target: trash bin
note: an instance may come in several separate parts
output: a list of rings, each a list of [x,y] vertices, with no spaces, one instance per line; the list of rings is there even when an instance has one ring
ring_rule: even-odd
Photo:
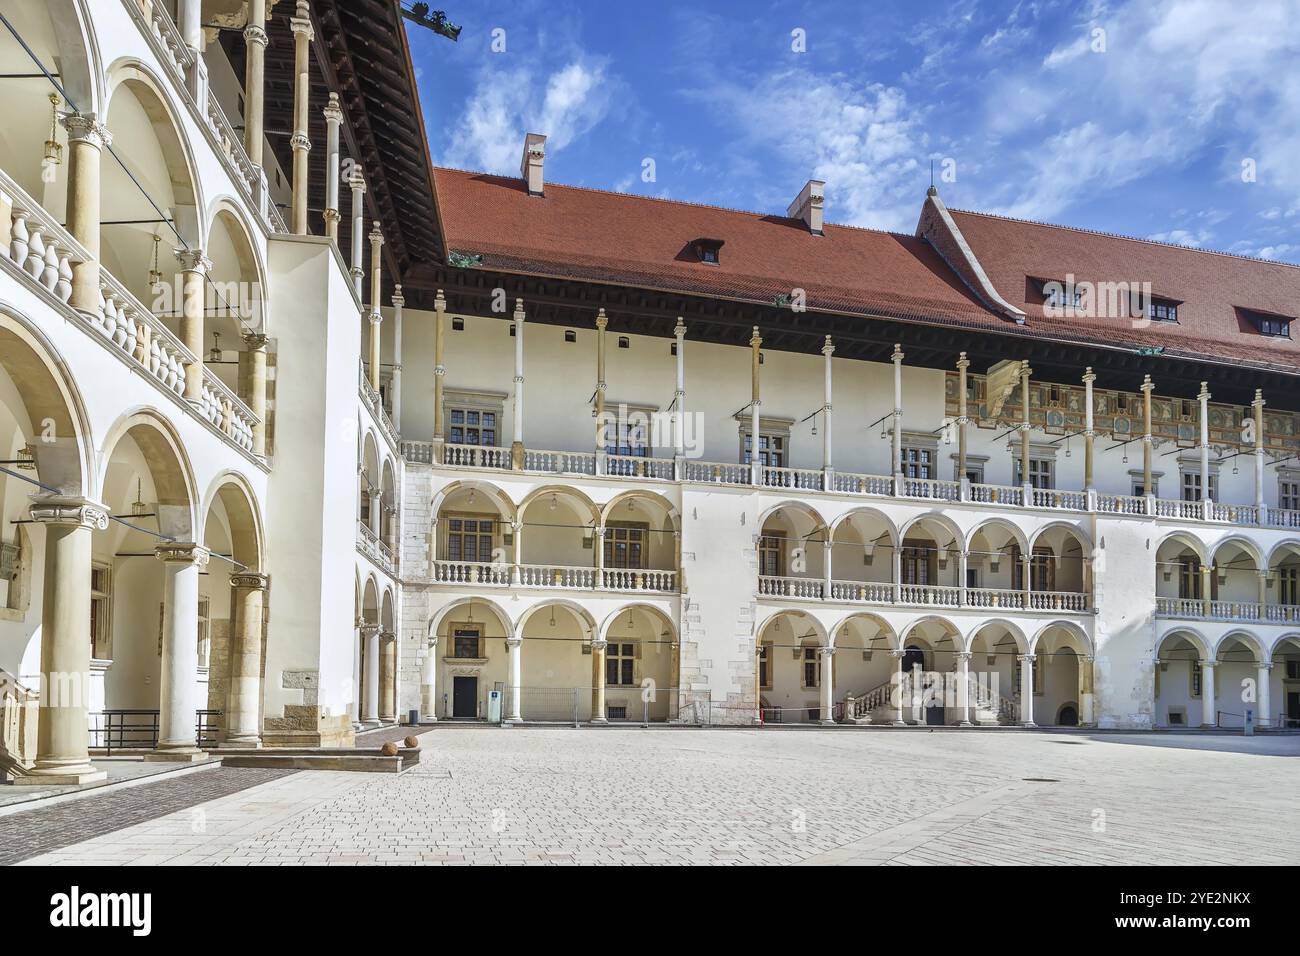
[[[419,724],[419,709],[410,709],[408,713],[408,726],[415,726]]]

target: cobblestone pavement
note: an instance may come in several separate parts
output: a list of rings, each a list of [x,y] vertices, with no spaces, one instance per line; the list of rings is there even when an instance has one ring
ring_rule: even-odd
[[[961,863],[1300,864],[1300,818],[1293,803],[1300,777],[1300,737],[1219,737],[1088,734],[713,730],[563,729],[462,730],[441,728],[423,736],[424,761],[403,776],[305,771],[45,854],[28,863],[139,862],[256,864],[473,863]],[[195,833],[194,814],[201,810],[206,826]],[[66,812],[84,815],[89,805]]]
[[[237,792],[260,786],[293,773],[287,770],[216,768],[160,781],[113,790],[46,807],[39,806],[0,817],[0,864],[10,864],[44,853],[104,835],[112,835],[124,829],[135,830],[137,824],[223,798]],[[137,846],[130,856],[140,856]]]

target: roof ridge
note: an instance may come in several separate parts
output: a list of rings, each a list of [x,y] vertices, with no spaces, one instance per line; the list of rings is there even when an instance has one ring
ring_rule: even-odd
[[[1213,249],[1190,246],[1181,244],[1105,231],[979,211],[966,209],[952,208],[951,212],[1016,223],[1033,225],[1114,239],[1124,240],[1194,253],[1199,253],[1286,267],[1300,270],[1300,264]]]
[[[760,218],[776,218],[794,222],[798,219],[779,213],[763,212],[675,198],[644,195],[597,187],[548,182],[546,186],[554,186],[564,189],[594,193],[629,199],[671,204],[738,214]],[[911,233],[894,230],[827,221],[825,225],[846,229],[910,238],[917,238]],[[435,165],[434,170],[486,176],[509,180],[519,178],[487,171]]]

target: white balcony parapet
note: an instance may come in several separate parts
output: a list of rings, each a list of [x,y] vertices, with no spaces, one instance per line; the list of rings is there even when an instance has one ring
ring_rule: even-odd
[[[1204,504],[1200,501],[1191,501],[1160,499],[1155,499],[1155,513],[1157,517],[1188,519],[1199,519],[1204,517]]]
[[[605,474],[611,476],[672,480],[674,476],[674,460],[639,456],[611,455],[605,457]]]
[[[960,601],[961,589],[957,587],[903,584],[898,586],[898,603],[911,605],[924,606],[959,607]]]
[[[1032,501],[1033,507],[1054,510],[1066,510],[1083,511],[1087,510],[1087,496],[1085,492],[1034,488],[1032,492]]]
[[[1088,597],[1087,593],[1048,591],[1029,591],[1030,609],[1080,613],[1088,610]]]
[[[364,521],[358,520],[358,547],[370,558],[390,573],[395,573],[396,565],[392,551],[387,544],[378,537],[375,533]]]
[[[1024,590],[1014,589],[968,588],[966,594],[966,601],[969,606],[977,608],[1002,608],[1023,610],[1025,606]]]
[[[646,591],[670,593],[677,591],[677,575],[675,571],[661,570],[601,569],[601,585],[604,589],[626,591]]]
[[[492,469],[511,469],[511,449],[498,447],[455,444],[445,444],[443,451],[444,458],[443,464],[447,466]],[[430,456],[432,453],[432,445],[430,445]]]
[[[891,496],[893,493],[893,477],[835,472],[833,476],[832,488],[835,492],[854,495]]]
[[[1156,601],[1156,614],[1161,617],[1232,622],[1261,622],[1287,624],[1300,622],[1300,605],[1270,604],[1265,605],[1252,602],[1210,601],[1207,608],[1206,602],[1198,598],[1180,598],[1158,597]]]
[[[428,464],[434,464],[434,442],[424,441],[402,440],[400,447],[401,455],[407,463]]]
[[[1272,527],[1283,528],[1300,528],[1300,511],[1275,508],[1267,508],[1265,524]]]
[[[688,460],[685,463],[685,480],[693,482],[710,483],[737,484],[749,485],[752,481],[752,473],[749,464],[729,463],[717,463]]]
[[[214,94],[209,90],[206,107],[206,118],[220,148],[219,152],[227,161],[235,174],[235,178],[245,193],[245,198],[251,206],[255,206],[255,198],[258,189],[259,175],[258,171],[248,156],[242,141],[242,137],[238,136]]]
[[[1133,496],[1102,494],[1097,494],[1096,499],[1097,512],[1130,515],[1146,515],[1148,498]]]
[[[439,583],[508,586],[511,582],[512,571],[511,565],[495,563],[437,560],[433,564],[433,582]]]
[[[524,470],[529,471],[556,474],[573,474],[593,476],[596,474],[596,455],[591,452],[572,452],[526,449],[524,455]]]
[[[762,470],[762,481],[765,486],[819,491],[824,489],[824,473],[819,470],[769,466],[764,466]]]
[[[758,592],[760,596],[805,599],[822,599],[824,592],[824,580],[813,578],[782,576],[769,576],[763,575],[758,578]]]
[[[595,567],[581,567],[521,564],[517,566],[518,584],[524,587],[535,587],[594,590],[596,586],[597,575]]]
[[[1019,487],[991,485],[987,484],[972,484],[970,492],[972,501],[983,504],[992,504],[1004,506],[1022,506],[1024,502],[1023,488]]]
[[[955,501],[959,500],[960,494],[960,486],[959,482],[931,479],[903,478],[902,495],[909,498],[917,498],[930,500]]]
[[[886,604],[894,602],[894,584],[885,582],[831,581],[831,599],[837,601],[859,603]]]

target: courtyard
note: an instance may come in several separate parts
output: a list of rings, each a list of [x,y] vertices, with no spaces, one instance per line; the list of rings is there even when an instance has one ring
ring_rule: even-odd
[[[1293,798],[1300,780],[1300,737],[1203,735],[806,730],[592,729],[491,728],[444,725],[421,733],[422,763],[402,775],[218,768],[86,795],[77,800],[13,810],[0,818],[0,861],[27,864],[311,865],[418,864],[1167,864],[1176,865],[1295,864],[1300,861],[1300,827]]]

